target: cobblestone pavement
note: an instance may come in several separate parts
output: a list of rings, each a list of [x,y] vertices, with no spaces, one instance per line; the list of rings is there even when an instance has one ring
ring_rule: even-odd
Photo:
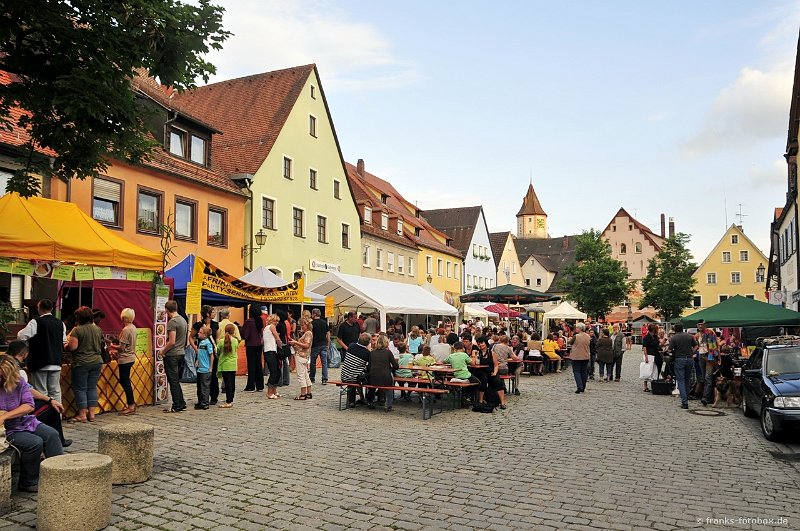
[[[156,450],[154,478],[142,485],[114,487],[112,529],[327,529],[497,529],[799,529],[800,438],[779,445],[763,440],[756,420],[744,418],[739,410],[724,409],[725,416],[705,417],[681,410],[677,398],[642,393],[638,378],[638,351],[626,353],[622,383],[590,382],[585,395],[575,395],[571,371],[539,377],[522,376],[521,397],[509,397],[509,409],[488,414],[451,410],[422,422],[418,404],[397,403],[394,412],[361,408],[339,412],[337,387],[315,385],[312,401],[297,402],[290,399],[297,387],[284,388],[282,400],[266,400],[262,394],[237,393],[234,408],[187,412],[166,415],[160,407],[142,408],[134,420],[155,424]],[[36,494],[17,494],[14,511],[1,518],[0,530],[35,527]],[[76,439],[70,451],[96,451],[98,425],[125,421],[117,416],[103,415],[92,425],[67,426],[67,436]],[[787,519],[775,526],[743,521],[739,518]],[[185,396],[194,397],[194,387],[185,385]],[[692,401],[691,410],[704,408]]]

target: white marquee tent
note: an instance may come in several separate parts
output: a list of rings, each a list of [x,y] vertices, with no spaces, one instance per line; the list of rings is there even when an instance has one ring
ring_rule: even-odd
[[[240,277],[240,280],[256,286],[269,287],[277,287],[284,286],[290,282],[282,278],[263,266],[259,266],[252,271]],[[304,293],[305,303],[317,306],[324,306],[325,302],[325,298],[314,293],[309,293],[307,286]]]
[[[543,331],[549,331],[549,320],[557,319],[566,320],[586,320],[587,314],[580,311],[570,305],[567,301],[563,301],[556,307],[544,313],[543,318]]]
[[[324,297],[332,296],[336,305],[354,309],[360,312],[368,309],[379,312],[382,331],[386,329],[386,317],[388,313],[404,315],[437,315],[457,317],[458,310],[417,285],[381,280],[340,273],[329,273],[320,279],[306,286],[306,292],[313,292]]]

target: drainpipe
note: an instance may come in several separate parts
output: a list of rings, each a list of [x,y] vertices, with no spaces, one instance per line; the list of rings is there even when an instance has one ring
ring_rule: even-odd
[[[252,251],[254,244],[254,230],[253,226],[254,220],[254,201],[252,187],[252,181],[248,179],[247,184],[247,188],[249,196],[250,210],[249,237],[249,247],[251,251],[249,255],[249,271],[253,271],[253,267],[254,261],[253,257],[254,253]]]

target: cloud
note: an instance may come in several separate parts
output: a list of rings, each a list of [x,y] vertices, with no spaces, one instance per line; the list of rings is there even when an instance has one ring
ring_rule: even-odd
[[[762,140],[778,138],[786,129],[792,84],[793,69],[788,62],[769,70],[747,67],[742,68],[736,81],[731,85],[722,90],[709,111],[699,132],[684,145],[684,152],[691,156],[732,148],[747,148]]]
[[[748,173],[749,179],[752,186],[757,187],[764,187],[785,186],[787,177],[787,163],[781,158],[775,160],[773,164],[766,168],[762,167],[758,168],[751,168]]]
[[[209,60],[217,66],[218,73],[212,81],[216,81],[304,64],[317,63],[327,87],[345,90],[359,90],[382,89],[408,85],[421,79],[414,65],[403,62],[393,55],[390,41],[373,25],[352,20],[335,5],[321,0],[301,0],[290,2],[279,0],[239,0],[228,3],[224,21],[225,28],[235,34],[224,45],[223,50],[209,54]]]

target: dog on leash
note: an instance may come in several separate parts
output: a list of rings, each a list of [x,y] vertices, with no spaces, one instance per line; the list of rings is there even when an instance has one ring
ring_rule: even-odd
[[[714,393],[714,401],[711,407],[717,407],[721,402],[725,402],[728,408],[729,407],[739,406],[741,400],[739,396],[739,390],[735,382],[723,376],[720,375],[715,378]]]

